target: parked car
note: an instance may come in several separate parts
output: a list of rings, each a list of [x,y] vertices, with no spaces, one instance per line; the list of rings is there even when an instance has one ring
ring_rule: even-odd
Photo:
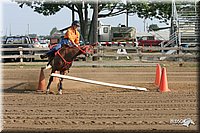
[[[30,38],[31,42],[32,43],[34,48],[40,48],[41,46],[39,41],[38,38]]]
[[[20,48],[18,47],[27,48],[33,48],[33,46],[29,37],[25,36],[9,36],[11,37],[7,37],[5,42],[6,43],[2,45],[2,48]],[[2,55],[4,56],[4,55],[8,56],[9,55],[20,55],[20,51],[12,50],[14,51],[2,51]],[[34,52],[30,50],[25,50],[27,51],[23,51],[23,55],[32,55],[36,54]],[[4,61],[9,60],[19,61],[21,59],[19,58],[9,58],[7,59],[8,58],[4,59]],[[34,58],[26,58],[23,60],[28,61],[29,61],[29,62],[34,60]]]
[[[48,45],[50,41],[46,39],[40,39],[40,47],[43,48],[48,48]]]
[[[138,41],[138,45],[141,46],[160,46],[160,43],[164,41],[165,40],[158,40],[154,37],[156,36],[143,36],[137,39]],[[169,42],[167,41],[163,42],[165,43]]]

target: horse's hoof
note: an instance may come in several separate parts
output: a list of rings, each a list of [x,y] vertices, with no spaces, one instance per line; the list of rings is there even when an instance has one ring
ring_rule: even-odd
[[[48,91],[46,91],[46,95],[47,95],[51,92]]]
[[[58,95],[62,95],[62,91],[58,91]]]

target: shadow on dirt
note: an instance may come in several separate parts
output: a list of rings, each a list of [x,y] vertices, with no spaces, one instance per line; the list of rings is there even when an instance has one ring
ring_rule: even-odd
[[[20,83],[10,87],[3,89],[3,93],[27,93],[34,92],[35,91],[34,87],[35,89],[35,85],[27,82],[22,82],[24,83]]]

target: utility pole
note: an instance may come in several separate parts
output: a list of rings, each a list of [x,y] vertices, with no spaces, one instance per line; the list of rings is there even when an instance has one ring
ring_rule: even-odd
[[[28,30],[27,33],[28,31],[27,35],[29,35],[29,23],[28,26]]]
[[[11,35],[11,23],[10,25],[10,37]]]
[[[6,26],[6,31],[5,35],[7,36],[7,28]]]

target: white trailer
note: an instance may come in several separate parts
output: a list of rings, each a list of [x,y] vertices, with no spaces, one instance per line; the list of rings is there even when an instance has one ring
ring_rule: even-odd
[[[123,26],[113,27],[110,25],[104,25],[101,23],[99,23],[98,34],[99,38],[99,42],[103,42],[120,41],[134,41],[134,40],[136,37],[136,31],[135,27],[126,27],[122,25]]]

